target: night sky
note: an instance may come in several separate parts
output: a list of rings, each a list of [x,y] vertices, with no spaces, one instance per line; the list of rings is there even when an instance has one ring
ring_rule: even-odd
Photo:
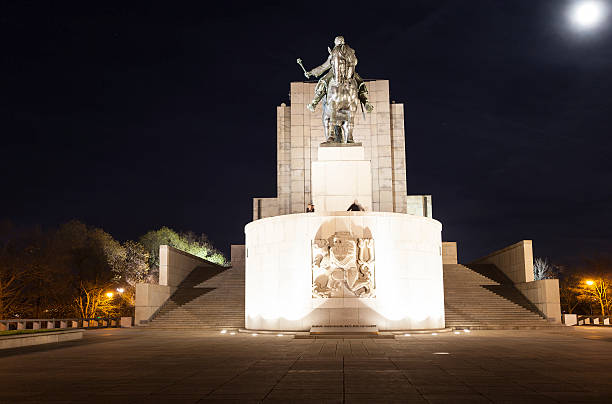
[[[268,7],[254,1],[247,7],[222,1],[214,8],[200,1],[198,7],[179,7],[172,2],[132,4],[102,2],[3,2],[0,8],[2,43],[0,71],[1,173],[0,217],[21,225],[50,227],[74,218],[103,228],[121,241],[162,226],[208,234],[215,245],[228,252],[230,243],[243,244],[243,227],[252,217],[252,197],[276,196],[276,106],[289,101],[289,82],[305,80],[295,58],[301,57],[308,69],[324,62],[335,35],[343,35],[359,59],[357,70],[364,79],[390,79],[391,99],[405,106],[408,194],[433,194],[433,216],[443,223],[443,240],[458,241],[462,263],[525,238],[534,240],[534,254],[562,264],[612,252],[612,28],[612,15],[597,30],[579,31],[569,24],[565,13],[572,0],[427,1],[423,0],[392,3],[290,2]],[[338,17],[325,16],[344,4],[355,5]]]

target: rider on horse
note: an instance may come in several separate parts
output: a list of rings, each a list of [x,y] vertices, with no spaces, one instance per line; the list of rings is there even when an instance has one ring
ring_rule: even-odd
[[[333,51],[328,48],[329,55],[326,61],[321,65],[304,74],[308,79],[312,76],[317,77],[326,71],[328,72],[319,80],[315,89],[315,96],[311,103],[307,105],[308,109],[313,112],[320,101],[327,93],[328,85],[334,75],[333,71],[336,67],[332,57],[334,53],[341,53],[345,58],[349,59],[349,64],[348,68],[354,70],[352,75],[356,82],[358,87],[358,97],[367,112],[371,112],[373,107],[368,100],[368,91],[364,81],[355,71],[355,66],[357,63],[357,59],[355,56],[355,51],[347,45],[346,45],[342,36],[337,36],[334,41],[335,45]]]

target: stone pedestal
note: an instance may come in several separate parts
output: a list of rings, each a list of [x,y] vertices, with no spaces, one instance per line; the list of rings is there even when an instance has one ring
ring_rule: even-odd
[[[245,323],[247,329],[264,330],[308,331],[314,326],[376,326],[380,330],[434,329],[445,327],[441,235],[441,224],[433,219],[404,214],[381,212],[326,212],[310,213],[294,214],[262,219],[249,223],[246,227]],[[351,296],[323,298],[314,296],[313,241],[327,238],[340,233],[351,234],[354,238],[374,239],[374,271],[375,295],[366,298]]]
[[[372,189],[371,162],[365,159],[364,147],[360,144],[344,144],[342,145],[321,145],[318,149],[318,160],[312,162],[312,199],[316,212],[323,212],[346,211],[355,200],[367,211],[372,211]]]

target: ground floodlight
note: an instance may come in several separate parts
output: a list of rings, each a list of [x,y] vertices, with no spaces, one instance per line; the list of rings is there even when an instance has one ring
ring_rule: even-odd
[[[408,337],[412,335],[407,333],[403,335],[406,337]]]
[[[463,330],[465,333],[469,333],[471,331],[469,329],[465,329]]]
[[[433,336],[438,335],[438,334],[434,332],[435,333],[430,334]]]
[[[222,334],[224,334],[228,332],[224,329],[219,332]]]

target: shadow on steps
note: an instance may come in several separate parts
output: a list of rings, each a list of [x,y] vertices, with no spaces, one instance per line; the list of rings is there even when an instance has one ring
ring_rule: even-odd
[[[499,268],[492,264],[467,264],[466,267],[500,284],[504,285],[508,284],[513,286],[513,283],[508,276],[503,273]]]
[[[217,288],[186,288],[184,289],[178,289],[168,300],[179,306],[181,306],[210,292]]]
[[[482,285],[480,286],[510,301],[515,304],[540,316],[544,318],[544,316],[531,301],[530,301],[517,289],[513,286],[509,285]]]
[[[226,271],[228,269],[220,266],[200,266],[195,268],[182,282],[178,287],[179,289],[184,288],[193,288],[200,284],[221,273]]]
[[[228,269],[220,266],[212,265],[210,266],[201,266],[194,269],[181,283],[173,295],[169,299],[169,301],[176,303],[179,307],[195,299],[216,289],[216,288],[197,287],[202,283],[227,270]]]
[[[511,279],[493,264],[469,264],[465,266],[482,275],[499,283],[499,285],[480,285],[484,288],[540,316],[545,320],[545,315],[515,287]]]

